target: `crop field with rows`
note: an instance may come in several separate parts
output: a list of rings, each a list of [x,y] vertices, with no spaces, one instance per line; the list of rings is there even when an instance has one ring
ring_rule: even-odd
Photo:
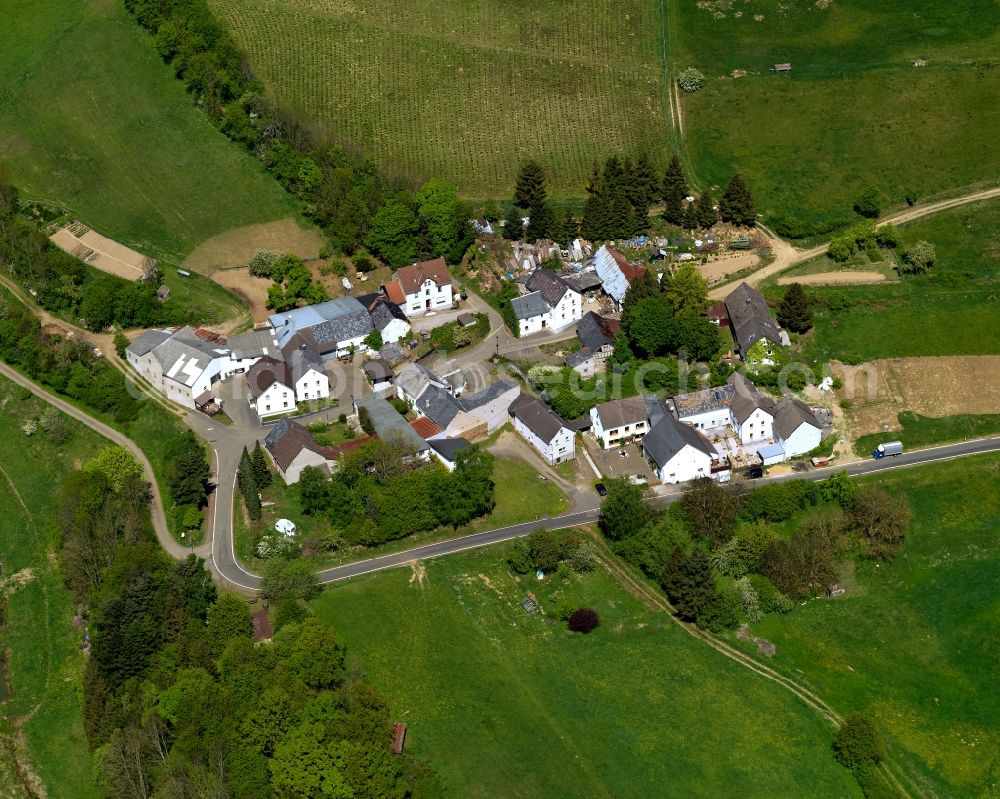
[[[466,197],[509,196],[519,160],[537,157],[550,173],[550,190],[554,195],[581,196],[593,162],[615,152],[636,155],[644,150],[661,163],[667,140],[658,45],[660,31],[657,5],[643,0],[541,0],[527,4],[492,0],[450,0],[446,3],[382,0],[209,0],[218,14],[228,23],[258,73],[281,101],[300,108],[340,140],[374,156],[385,168],[417,179],[434,176],[453,182]]]

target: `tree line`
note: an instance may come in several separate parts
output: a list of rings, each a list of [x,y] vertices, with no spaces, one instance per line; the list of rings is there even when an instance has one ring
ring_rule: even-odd
[[[434,465],[416,465],[402,443],[375,440],[343,455],[334,474],[329,478],[317,467],[305,467],[298,483],[302,511],[306,514],[324,516],[331,526],[330,540],[320,545],[334,546],[341,537],[352,543],[371,546],[442,526],[459,527],[492,511],[495,504],[494,459],[490,453],[474,446],[461,450],[456,457],[456,468],[450,473]]]
[[[194,556],[175,564],[164,554],[153,537],[148,509],[150,489],[127,455],[101,456],[69,476],[59,490],[60,571],[75,600],[86,608],[91,638],[83,685],[85,730],[102,786],[110,796],[123,799],[210,797],[244,798],[337,796],[353,799],[441,795],[439,784],[427,767],[408,757],[389,754],[391,731],[387,700],[353,667],[348,666],[345,647],[331,628],[317,620],[299,599],[280,600],[274,616],[274,644],[254,646],[250,610],[240,597],[218,593],[202,561]]]
[[[41,307],[54,314],[73,319],[89,330],[100,331],[112,325],[125,328],[197,323],[207,318],[203,309],[187,307],[174,300],[160,301],[155,294],[163,275],[155,268],[141,281],[130,281],[102,273],[56,247],[39,229],[36,221],[24,213],[16,188],[0,181],[0,266],[19,283],[31,291]]]
[[[663,204],[662,218],[668,223],[690,230],[708,229],[720,221],[750,228],[756,223],[756,211],[751,193],[739,173],[733,176],[717,201],[710,189],[705,188],[693,202],[687,201],[690,190],[679,157],[673,156],[662,177],[646,153],[634,160],[611,156],[601,165],[595,163],[586,190],[587,196],[579,222],[569,208],[559,217],[548,202],[544,168],[536,160],[527,160],[519,169],[514,189],[514,205],[509,210],[502,234],[510,240],[524,239],[532,241],[547,237],[566,245],[577,233],[596,242],[628,238],[647,233],[650,227],[649,209],[658,202]],[[529,218],[526,227],[521,220],[525,215]]]
[[[908,529],[910,511],[906,495],[891,494],[875,484],[854,484],[842,473],[820,482],[797,480],[771,484],[746,492],[739,486],[723,486],[704,477],[688,484],[680,501],[661,513],[650,510],[643,501],[642,489],[621,478],[607,482],[608,495],[602,504],[600,526],[616,553],[660,583],[679,618],[716,632],[735,627],[741,621],[757,621],[769,612],[789,612],[794,601],[819,595],[839,579],[841,564],[852,555],[878,560],[893,559]],[[795,519],[795,530],[791,536],[783,535],[776,526]]]
[[[301,202],[304,214],[320,228],[335,250],[353,254],[362,244],[391,266],[400,266],[422,258],[441,256],[452,262],[460,260],[471,239],[465,208],[453,187],[443,181],[431,179],[415,192],[402,177],[385,175],[372,160],[333,143],[293,109],[276,104],[252,70],[249,60],[204,0],[165,3],[160,0],[125,0],[125,7],[153,37],[158,52],[183,81],[196,104],[222,133],[256,157],[285,189]]]

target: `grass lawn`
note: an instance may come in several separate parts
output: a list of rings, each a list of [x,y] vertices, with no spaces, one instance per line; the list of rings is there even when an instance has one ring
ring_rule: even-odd
[[[659,49],[660,18],[655,4],[634,0],[542,0],[527,5],[496,0],[438,3],[431,0],[376,0],[363,4],[289,0],[209,0],[229,25],[257,71],[281,99],[303,109],[340,138],[373,155],[379,164],[422,180],[433,175],[455,184],[464,197],[510,197],[519,161],[535,156],[547,168],[551,194],[582,196],[593,162],[614,153],[636,154],[644,150],[662,160],[666,138]]]
[[[6,627],[0,625],[0,650],[9,650],[10,700],[0,707],[0,741],[18,728],[25,735],[30,761],[20,767],[39,776],[49,797],[72,799],[102,796],[96,785],[84,733],[81,697],[84,659],[79,649],[81,631],[71,626],[75,608],[59,574],[54,554],[58,536],[55,517],[55,502],[60,481],[80,461],[89,457],[108,442],[64,416],[70,435],[65,442],[55,444],[41,429],[29,438],[20,431],[26,419],[37,419],[48,406],[35,398],[21,400],[21,389],[0,377],[0,509],[0,562],[4,579],[25,569],[31,578],[19,586],[6,589]],[[22,796],[20,785],[13,781],[9,750],[4,746],[4,765],[0,770],[0,795]]]
[[[152,41],[127,14],[120,0],[39,0],[29,3],[8,3],[4,9],[4,35],[0,50],[0,74],[5,76],[0,94],[0,164],[27,197],[61,204],[101,233],[177,264],[202,240],[235,227],[295,215],[297,205],[251,156],[226,140],[193,105],[183,86],[157,55]]]
[[[399,551],[443,540],[520,523],[545,516],[555,516],[568,510],[569,500],[557,486],[541,479],[533,469],[519,461],[496,458],[494,473],[496,506],[493,513],[459,529],[441,528],[416,534],[373,547],[345,547],[310,559],[319,569]],[[234,511],[234,533],[237,558],[248,567],[261,568],[262,562],[254,556],[253,547],[260,535],[273,529],[274,522],[280,517],[295,520],[301,538],[326,531],[328,527],[322,519],[302,515],[296,486],[285,486],[282,480],[276,477],[273,486],[262,492],[263,500],[276,502],[274,508],[265,508],[261,519],[253,523],[245,519],[241,497],[237,496]]]
[[[1000,286],[1000,200],[988,200],[949,210],[900,227],[904,245],[925,239],[936,248],[936,262],[927,276],[905,276],[898,284],[807,288],[809,294],[834,306],[816,312],[814,331],[802,339],[806,358],[830,359],[835,358],[858,362],[890,357],[1000,354],[1000,329],[996,324]],[[766,289],[768,296],[779,297],[784,289],[773,285]],[[825,256],[821,260],[835,268]]]
[[[927,417],[909,412],[901,412],[897,417],[904,430],[862,436],[855,442],[854,449],[858,455],[869,456],[879,443],[897,440],[902,441],[907,448],[924,447],[951,442],[1000,434],[1000,414],[985,414],[981,415],[963,414],[944,417]]]
[[[777,654],[768,663],[801,679],[843,713],[864,709],[874,716],[889,739],[892,755],[928,796],[981,797],[994,795],[1000,776],[1000,697],[995,690],[996,654],[1000,645],[1000,551],[995,540],[1000,523],[1000,455],[984,455],[868,479],[908,495],[914,513],[910,531],[895,561],[883,564],[859,562],[855,575],[856,588],[837,601],[813,601],[785,616],[770,616],[753,631],[776,644]]]
[[[365,577],[328,588],[313,605],[317,614],[336,628],[367,674],[389,697],[394,718],[408,723],[407,748],[418,757],[428,759],[441,776],[448,797],[743,797],[861,796],[852,777],[833,760],[830,750],[832,729],[786,693],[692,639],[663,614],[653,612],[630,595],[602,568],[564,583],[554,574],[543,585],[530,578],[515,579],[503,563],[504,547],[493,547]],[[588,636],[569,633],[554,616],[556,601],[565,607],[591,606],[601,615],[601,626]],[[518,604],[530,590],[539,598],[541,614],[527,615]]]
[[[1000,7],[988,0],[945,5],[935,0],[840,0],[827,4],[756,0],[702,3],[668,0],[676,32],[669,55],[677,68],[695,65],[708,77],[704,90],[682,99],[685,135],[689,156],[700,184],[723,185],[734,170],[741,170],[755,194],[759,212],[781,233],[809,235],[836,227],[850,217],[852,201],[869,183],[880,186],[893,206],[995,178],[1000,171],[1000,151],[991,144],[1000,119],[1000,83],[995,79],[996,54],[1000,45]],[[772,64],[791,62],[791,74],[771,73]],[[731,73],[739,68],[749,74],[734,80]],[[912,59],[925,59],[926,66],[913,68]]]

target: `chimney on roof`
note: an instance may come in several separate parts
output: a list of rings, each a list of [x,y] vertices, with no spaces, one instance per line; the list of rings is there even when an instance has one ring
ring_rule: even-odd
[[[746,297],[745,300],[745,304],[750,305],[751,303],[751,299],[750,297]]]

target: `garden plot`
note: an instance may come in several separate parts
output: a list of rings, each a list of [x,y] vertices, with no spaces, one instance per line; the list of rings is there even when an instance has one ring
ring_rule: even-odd
[[[129,280],[141,280],[148,269],[156,266],[156,260],[133,250],[100,234],[78,221],[74,221],[65,225],[50,237],[51,241],[67,253],[104,272]]]

